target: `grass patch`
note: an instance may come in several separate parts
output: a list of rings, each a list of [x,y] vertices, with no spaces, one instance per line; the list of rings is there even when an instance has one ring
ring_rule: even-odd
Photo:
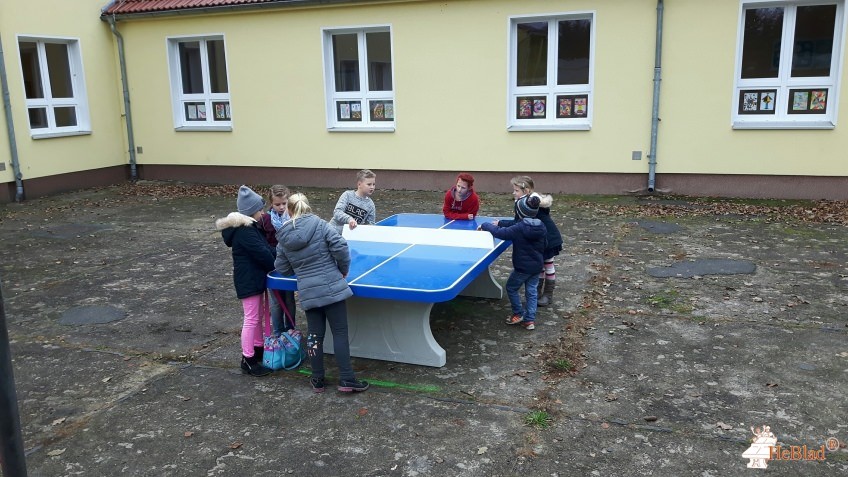
[[[693,309],[691,304],[682,300],[679,292],[675,290],[666,290],[649,296],[646,300],[646,302],[650,307],[669,310],[678,313],[690,313]]]
[[[563,358],[553,361],[551,365],[554,369],[560,371],[567,372],[571,371],[574,367],[570,360]]]
[[[529,413],[525,418],[525,424],[532,427],[539,429],[547,429],[551,424],[552,419],[548,412],[541,410],[537,410]]]

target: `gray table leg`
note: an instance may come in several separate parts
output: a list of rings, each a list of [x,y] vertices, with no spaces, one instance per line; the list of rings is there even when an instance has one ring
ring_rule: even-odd
[[[435,341],[430,328],[430,313],[433,303],[407,302],[356,297],[352,297],[347,300],[349,335],[351,356],[436,367],[443,367],[446,362],[446,351]],[[333,341],[329,328],[324,341],[324,352],[333,353]]]
[[[495,299],[501,299],[503,296],[503,290],[500,284],[495,279],[489,267],[485,272],[479,274],[459,295],[466,296]]]

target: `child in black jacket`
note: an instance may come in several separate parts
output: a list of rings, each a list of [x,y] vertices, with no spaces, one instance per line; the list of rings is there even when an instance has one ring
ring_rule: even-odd
[[[538,196],[530,195],[518,199],[515,206],[516,214],[519,220],[505,227],[501,226],[496,222],[482,224],[481,229],[490,232],[494,237],[504,240],[511,240],[513,244],[512,258],[513,268],[506,285],[506,289],[513,313],[505,320],[508,325],[520,324],[527,330],[534,330],[538,296],[537,291],[540,273],[543,268],[543,254],[546,247],[546,229],[542,222],[536,218],[539,208],[540,200]],[[526,306],[522,306],[518,290],[524,285]]]
[[[232,248],[233,266],[233,280],[237,296],[242,302],[244,313],[244,319],[241,337],[242,355],[241,366],[242,372],[254,376],[263,376],[269,374],[272,370],[262,365],[263,338],[261,318],[265,309],[266,274],[274,269],[275,252],[266,240],[259,221],[263,213],[264,205],[262,198],[247,186],[241,186],[238,193],[237,204],[238,211],[216,221],[216,229],[220,230],[225,244]]]

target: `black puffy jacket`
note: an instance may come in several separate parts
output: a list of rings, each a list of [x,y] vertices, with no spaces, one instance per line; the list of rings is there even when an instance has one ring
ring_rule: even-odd
[[[232,212],[227,217],[216,220],[216,228],[220,230],[225,244],[232,248],[233,266],[233,279],[237,297],[241,299],[262,293],[266,288],[266,274],[274,269],[275,251],[268,243],[258,222],[251,218],[237,212]]]

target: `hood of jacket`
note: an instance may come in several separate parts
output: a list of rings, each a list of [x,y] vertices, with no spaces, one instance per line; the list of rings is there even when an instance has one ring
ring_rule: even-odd
[[[300,250],[306,247],[312,240],[322,220],[314,214],[307,214],[297,218],[287,221],[278,232],[277,237],[279,243],[282,243],[283,249],[294,251]]]
[[[227,217],[221,218],[216,220],[215,225],[217,230],[222,232],[222,236],[225,243],[228,247],[232,247],[233,236],[237,227],[249,226],[257,222],[253,218],[237,212],[231,212]]]

